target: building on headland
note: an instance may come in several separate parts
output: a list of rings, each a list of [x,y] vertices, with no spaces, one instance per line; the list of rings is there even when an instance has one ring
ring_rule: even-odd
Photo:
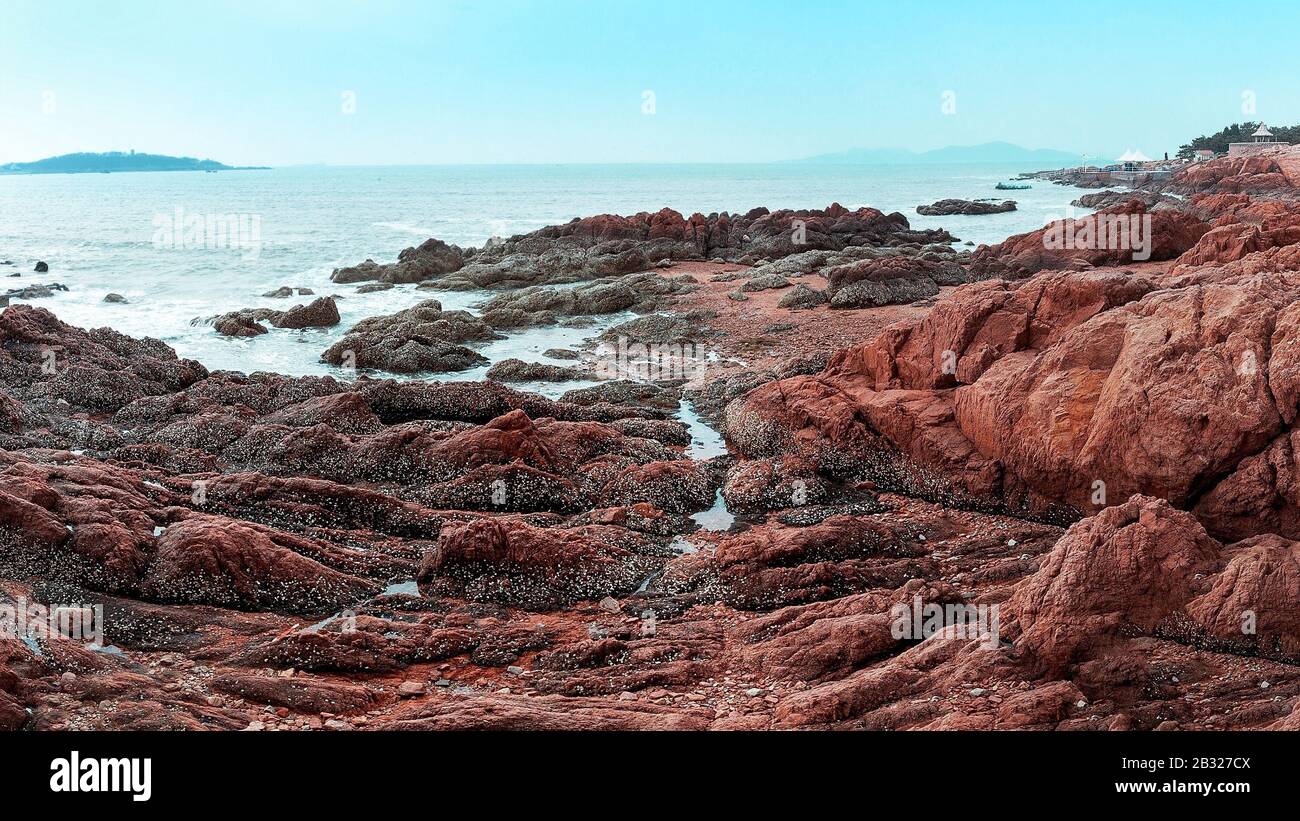
[[[1154,160],[1139,150],[1129,149],[1116,160],[1100,167],[1093,165],[1069,169],[1068,173],[1076,183],[1097,186],[1124,185],[1138,185],[1170,178],[1179,164],[1177,161],[1169,161],[1166,153],[1164,160]]]
[[[1117,160],[1121,170],[1131,172],[1145,170],[1146,165],[1153,162],[1151,159],[1140,151],[1129,149],[1120,157]]]
[[[1215,155],[1214,151],[1211,149],[1197,149],[1192,152],[1191,161],[1195,163],[1198,162],[1202,162],[1214,159]]]
[[[1278,148],[1285,147],[1286,143],[1276,140],[1273,134],[1262,122],[1256,131],[1252,134],[1250,142],[1234,142],[1229,144],[1228,157],[1235,157],[1250,156],[1268,152]]]

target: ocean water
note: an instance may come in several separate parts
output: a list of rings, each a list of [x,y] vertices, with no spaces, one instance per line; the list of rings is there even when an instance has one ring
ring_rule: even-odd
[[[335,373],[318,355],[357,321],[436,297],[447,308],[472,308],[491,294],[418,291],[411,285],[366,295],[328,281],[332,269],[370,258],[392,262],[400,250],[433,236],[464,247],[593,214],[649,212],[667,206],[685,213],[744,212],[752,208],[823,208],[832,202],[904,212],[914,227],[945,227],[961,240],[987,244],[1039,227],[1064,211],[1081,190],[1034,181],[1027,191],[995,191],[995,185],[1033,167],[1000,165],[851,166],[717,165],[351,167],[298,167],[259,171],[0,176],[0,262],[0,286],[59,282],[70,290],[32,302],[50,309],[66,322],[83,327],[109,326],[133,336],[153,336],[213,369],[308,374]],[[268,307],[283,309],[315,297],[264,298],[259,295],[283,285],[312,288],[318,295],[338,294],[342,324],[332,329],[278,330],[250,339],[227,339],[196,320],[241,308]],[[616,316],[587,329],[537,328],[479,348],[493,361],[512,356],[538,361],[546,348],[572,346],[627,316]],[[241,215],[246,232],[243,247],[210,248],[169,227],[190,215]],[[921,217],[914,207],[947,197],[1016,199],[1017,212],[975,217]],[[485,367],[432,379],[482,378]],[[127,305],[102,302],[110,291],[126,296]],[[539,386],[550,395],[577,384]],[[46,275],[32,272],[37,259],[51,266]]]

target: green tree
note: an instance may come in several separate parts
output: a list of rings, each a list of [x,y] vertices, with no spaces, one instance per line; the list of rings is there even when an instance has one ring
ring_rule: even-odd
[[[1181,146],[1177,154],[1177,158],[1190,159],[1195,151],[1201,149],[1209,149],[1217,153],[1226,153],[1231,142],[1250,142],[1252,133],[1259,128],[1260,122],[1244,122],[1243,123],[1230,125],[1210,136],[1198,136],[1189,143]],[[1276,140],[1293,144],[1300,141],[1300,126],[1291,126],[1287,127],[1269,127]]]

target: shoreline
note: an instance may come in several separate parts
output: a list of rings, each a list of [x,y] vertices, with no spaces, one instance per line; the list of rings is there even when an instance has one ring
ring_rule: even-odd
[[[337,288],[410,287],[436,301],[360,321],[320,354],[358,366],[353,378],[211,371],[156,341],[69,326],[38,306],[11,305],[0,318],[0,603],[102,610],[101,646],[50,636],[8,643],[0,678],[0,725],[8,729],[1117,729],[1296,728],[1300,697],[1289,593],[1260,581],[1300,550],[1300,506],[1282,475],[1295,417],[1287,349],[1272,340],[1292,329],[1300,235],[1272,167],[1243,169],[1223,163],[1178,184],[1220,187],[1152,207],[1126,200],[1099,215],[1152,218],[1152,259],[1136,261],[1133,247],[1049,247],[1045,228],[971,250],[952,248],[952,234],[872,209],[588,217],[469,250],[432,239],[389,260],[341,267],[330,277]],[[527,330],[573,329],[603,343],[536,360],[566,379],[600,366],[617,375],[664,367],[668,379],[581,381],[548,399],[523,382],[441,380],[429,365],[457,373],[485,341]],[[233,328],[338,325],[331,295],[293,292],[284,309],[232,313]],[[998,615],[970,636],[955,622],[899,633],[897,615],[926,605]],[[473,313],[441,305],[454,293],[485,295]],[[1260,614],[1257,634],[1235,631],[1240,610]]]

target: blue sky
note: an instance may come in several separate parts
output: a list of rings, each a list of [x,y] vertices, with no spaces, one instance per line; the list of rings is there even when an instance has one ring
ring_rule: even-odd
[[[944,2],[657,0],[653,3],[583,0],[234,2],[5,0],[0,54],[0,163],[77,151],[123,149],[209,157],[234,164],[331,164],[769,161],[862,147],[931,148],[996,140],[1112,157],[1131,147],[1156,157],[1197,135],[1246,118],[1287,125],[1300,122],[1300,51],[1293,46],[1300,12],[1294,4],[1266,0],[1245,6],[1191,1],[1134,3]],[[654,114],[643,113],[645,91],[654,91]],[[355,94],[355,113],[344,113],[344,92]],[[1246,93],[1254,94],[1256,113],[1242,112]],[[956,112],[942,110],[949,90]]]

